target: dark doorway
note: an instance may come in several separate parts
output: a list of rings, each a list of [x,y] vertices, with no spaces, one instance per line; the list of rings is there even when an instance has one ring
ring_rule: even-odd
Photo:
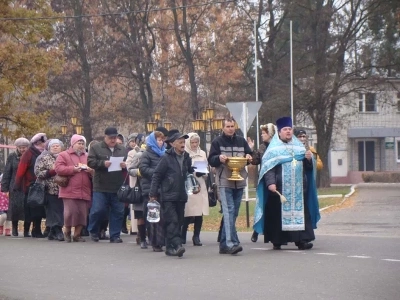
[[[375,155],[374,151],[375,147],[375,142],[373,141],[359,141],[358,144],[358,153],[359,171],[375,171]]]

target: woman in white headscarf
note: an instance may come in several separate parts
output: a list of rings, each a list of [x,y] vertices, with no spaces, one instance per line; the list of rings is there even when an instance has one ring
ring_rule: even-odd
[[[209,211],[208,194],[206,184],[206,174],[197,172],[196,171],[195,175],[200,185],[201,190],[198,194],[189,195],[188,200],[185,207],[185,215],[184,222],[182,228],[181,234],[184,245],[186,242],[186,236],[189,224],[194,217],[194,234],[192,239],[194,246],[203,246],[199,238],[203,220],[203,215],[208,215]],[[200,149],[200,136],[196,133],[189,133],[189,138],[185,142],[185,151],[188,152],[192,160],[192,164],[197,161],[203,161],[207,163],[207,157],[205,152]]]

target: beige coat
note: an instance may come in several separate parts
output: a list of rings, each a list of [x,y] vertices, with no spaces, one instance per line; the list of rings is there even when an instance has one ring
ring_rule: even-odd
[[[207,174],[206,176],[198,177],[195,176],[200,185],[201,190],[200,193],[191,195],[188,198],[185,208],[185,217],[209,215],[209,211],[208,194],[206,184]],[[196,161],[207,161],[206,153],[202,150],[199,149],[197,152],[190,151],[189,152],[187,148],[188,144],[186,144],[185,150],[187,151],[192,159],[192,165]],[[186,141],[190,143],[190,138],[195,134],[189,133],[189,137]]]

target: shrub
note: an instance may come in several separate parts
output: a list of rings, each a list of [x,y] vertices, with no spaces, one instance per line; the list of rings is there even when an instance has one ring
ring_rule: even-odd
[[[391,183],[399,183],[400,181],[400,172],[369,172],[367,173],[362,173],[362,178],[364,182],[372,182]]]

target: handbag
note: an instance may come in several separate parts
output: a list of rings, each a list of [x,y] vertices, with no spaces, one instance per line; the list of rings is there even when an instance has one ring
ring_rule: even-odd
[[[68,186],[70,178],[69,176],[64,176],[56,174],[54,177],[54,181],[57,185],[61,187],[65,187]],[[71,157],[71,155],[69,155],[70,159],[72,163],[72,165],[74,165],[73,161]]]
[[[212,174],[211,171],[208,175],[207,180],[207,185],[208,197],[209,207],[215,207],[217,204],[217,193],[216,189],[217,187],[215,183],[212,183],[211,178]]]
[[[130,200],[130,202],[128,203],[135,204],[139,204],[143,202],[142,191],[140,185],[140,180],[138,177],[135,185],[132,189],[131,187]]]
[[[57,185],[61,187],[65,187],[68,186],[69,181],[70,177],[66,176],[62,176],[57,174],[57,175],[54,176],[54,181]]]
[[[31,207],[44,206],[45,204],[45,185],[41,183],[36,180],[36,182],[32,184],[29,188],[27,199],[27,205]]]
[[[129,173],[128,173],[125,178],[121,186],[118,190],[117,193],[118,202],[129,203],[130,200],[131,188],[129,185],[130,184],[125,184],[126,180],[129,175]]]

